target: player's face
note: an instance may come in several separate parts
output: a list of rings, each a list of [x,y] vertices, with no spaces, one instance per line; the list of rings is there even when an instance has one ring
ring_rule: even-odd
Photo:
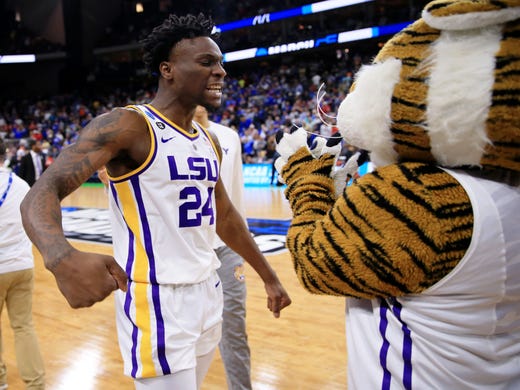
[[[191,39],[185,39],[179,42],[172,51],[170,57],[170,61],[173,66],[173,82],[172,87],[175,88],[180,99],[190,104],[218,107],[221,103],[223,82],[226,74],[222,64],[223,57],[219,47],[210,37],[198,37]]]

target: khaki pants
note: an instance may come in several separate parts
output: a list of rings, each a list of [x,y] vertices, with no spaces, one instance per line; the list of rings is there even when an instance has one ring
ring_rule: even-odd
[[[32,297],[34,280],[33,269],[24,270],[0,274],[0,315],[5,301],[10,323],[14,333],[15,350],[18,368],[21,378],[25,382],[27,390],[40,390],[45,388],[45,373],[32,318]],[[1,358],[2,349],[1,330],[0,326],[0,385],[6,384],[6,367]]]

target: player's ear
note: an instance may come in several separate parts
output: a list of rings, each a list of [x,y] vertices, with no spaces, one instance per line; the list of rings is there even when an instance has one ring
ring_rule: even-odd
[[[173,74],[172,69],[173,71],[173,66],[170,62],[166,61],[162,61],[159,66],[159,70],[163,78],[167,79],[171,79],[173,78]]]

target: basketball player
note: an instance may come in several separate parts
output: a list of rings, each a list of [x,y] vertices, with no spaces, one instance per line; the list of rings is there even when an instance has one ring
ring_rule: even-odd
[[[216,240],[213,246],[221,263],[220,267],[217,271],[223,286],[224,300],[222,330],[222,336],[219,347],[226,374],[228,389],[233,390],[252,390],[250,371],[250,351],[246,329],[246,289],[243,259],[216,236]],[[194,120],[214,133],[217,137],[222,149],[221,179],[232,202],[247,223],[244,203],[241,143],[237,132],[230,128],[209,120],[207,109],[199,105],[195,112]]]
[[[220,106],[225,71],[222,65],[222,54],[212,35],[213,24],[210,18],[200,14],[179,17],[172,14],[143,41],[145,64],[158,79],[157,95],[149,104],[116,109],[93,119],[82,131],[78,141],[61,152],[24,199],[22,206],[24,225],[30,238],[42,254],[46,267],[55,275],[58,286],[72,307],[90,306],[116,290],[116,320],[125,373],[134,378],[136,389],[199,389],[220,339],[223,301],[221,283],[216,272],[220,264],[212,246],[215,234],[248,262],[264,281],[267,294],[267,305],[276,318],[290,302],[290,298],[252,238],[243,219],[231,202],[219,178],[221,151],[217,140],[192,120],[197,105]],[[70,245],[64,236],[61,224],[60,200],[76,189],[98,169],[105,166],[109,177],[110,215],[113,233],[114,256],[81,252]]]

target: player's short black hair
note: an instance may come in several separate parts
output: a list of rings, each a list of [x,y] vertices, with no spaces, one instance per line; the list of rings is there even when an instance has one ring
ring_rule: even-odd
[[[170,51],[177,43],[184,39],[189,39],[199,37],[209,37],[215,40],[218,34],[214,32],[214,24],[211,17],[199,12],[198,16],[191,14],[180,16],[172,14],[160,25],[154,28],[151,34],[141,41],[143,52],[143,61],[148,71],[153,75],[158,75],[159,64],[163,61],[168,60]]]

